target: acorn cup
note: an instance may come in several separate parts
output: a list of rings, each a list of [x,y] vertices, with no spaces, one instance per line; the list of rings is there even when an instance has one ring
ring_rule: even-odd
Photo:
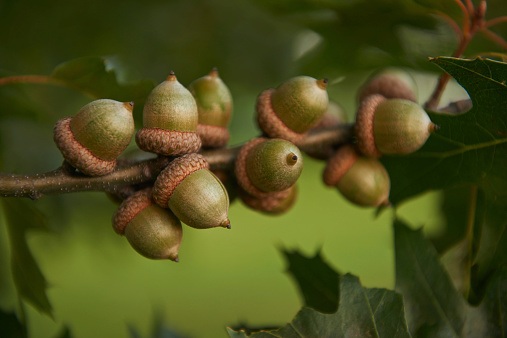
[[[417,96],[416,94],[417,86],[415,81],[411,75],[405,71],[399,68],[389,67],[373,74],[359,90],[358,101],[361,102],[368,96],[378,94],[390,99],[395,98],[405,99],[410,101],[417,102]]]
[[[152,90],[147,99],[143,111],[143,128],[136,133],[136,143],[142,150],[167,156],[175,156],[198,151],[202,145],[199,137],[196,132],[198,120],[198,114],[196,102],[192,95],[177,79],[172,71],[167,79]]]
[[[326,89],[327,85],[327,79],[318,80],[307,76],[299,76],[290,79],[283,83],[277,89],[269,89],[262,92],[258,97],[256,107],[258,124],[263,131],[271,138],[281,138],[289,141],[297,145],[301,144],[306,136],[307,131],[316,126],[322,118],[328,107],[328,97]]]
[[[367,97],[362,101],[356,116],[355,133],[357,139],[359,151],[365,156],[373,158],[380,158],[383,154],[398,155],[404,155],[417,151],[425,144],[431,133],[440,128],[432,123],[428,115],[421,106],[411,101],[403,99],[387,99],[379,94],[374,94]]]
[[[274,139],[258,138],[250,141],[241,148],[238,154],[235,164],[235,173],[239,186],[250,195],[261,198],[275,192],[281,192],[288,189],[294,185],[299,177],[303,169],[303,162],[301,153],[295,145],[288,141],[280,139]]]
[[[326,185],[332,187],[336,187],[342,194],[346,198],[354,204],[365,207],[377,207],[383,205],[390,205],[388,200],[390,189],[390,181],[389,176],[383,165],[378,160],[361,156],[356,151],[352,145],[345,145],[338,149],[334,155],[327,162],[323,175],[323,180]]]
[[[227,191],[221,181],[209,170],[209,165],[205,158],[199,154],[193,153],[184,155],[173,160],[158,176],[153,188],[153,197],[155,202],[160,206],[164,208],[170,208],[175,215],[184,223],[194,228],[203,229],[218,227],[225,227],[230,229],[230,222],[228,218],[229,200]]]
[[[198,119],[197,132],[202,142],[203,148],[220,148],[226,146],[230,136],[227,126],[230,120],[232,113],[232,97],[228,88],[220,78],[217,69],[214,68],[209,74],[193,81],[188,88],[194,97],[198,108]]]
[[[150,259],[169,259],[178,262],[178,252],[182,238],[182,228],[180,220],[168,209],[164,209],[155,204],[151,196],[152,192],[151,187],[137,192],[128,198],[124,200],[113,216],[113,227],[116,232],[121,235],[125,235],[131,246],[140,254]]]
[[[266,196],[262,197],[256,197],[249,194],[243,190],[239,188],[239,195],[243,203],[247,206],[254,210],[262,212],[268,215],[280,215],[290,210],[294,205],[297,198],[297,184],[295,184],[284,191],[271,193]]]
[[[93,176],[100,176],[108,174],[115,169],[117,162],[116,158],[126,149],[132,138],[135,128],[132,114],[134,102],[120,102],[108,99],[99,99],[91,102],[82,107],[74,117],[69,117],[59,120],[54,127],[54,141],[68,163],[86,175]]]

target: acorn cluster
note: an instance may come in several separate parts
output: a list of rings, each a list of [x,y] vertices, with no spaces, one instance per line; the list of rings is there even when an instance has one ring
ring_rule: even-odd
[[[324,178],[325,185],[334,186],[348,199],[361,206],[378,206],[388,203],[390,183],[388,174],[378,159],[382,154],[405,154],[418,150],[435,128],[422,108],[414,103],[415,95],[407,78],[391,71],[378,74],[362,89],[355,126],[356,144],[308,147],[305,142],[312,132],[346,123],[346,116],[341,106],[327,98],[327,80],[303,76],[291,78],[275,89],[265,90],[258,96],[256,106],[256,119],[263,134],[240,147],[230,170],[212,171],[201,151],[226,147],[229,140],[228,126],[233,108],[231,93],[214,68],[209,74],[193,81],[186,87],[179,82],[173,72],[148,95],[143,110],[143,126],[136,133],[133,116],[133,102],[119,102],[108,99],[95,100],[86,105],[74,116],[59,120],[54,129],[54,140],[66,161],[84,175],[97,176],[110,174],[119,166],[117,158],[129,145],[135,133],[135,142],[141,150],[167,158],[169,163],[149,186],[126,186],[118,196],[121,203],[113,217],[113,229],[119,234],[125,236],[133,248],[146,258],[178,260],[178,252],[182,237],[182,223],[197,229],[206,229],[220,227],[231,228],[228,213],[231,195],[233,199],[237,196],[250,208],[271,215],[281,214],[293,206],[297,196],[296,183],[303,169],[303,160],[300,148],[313,157],[327,160]]]

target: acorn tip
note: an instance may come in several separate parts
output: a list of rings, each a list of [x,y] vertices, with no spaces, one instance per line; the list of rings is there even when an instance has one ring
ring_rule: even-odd
[[[213,67],[209,74],[209,76],[215,77],[219,77],[219,75],[217,67]]]
[[[176,81],[177,79],[175,75],[175,72],[172,70],[171,70],[166,80],[167,81]]]
[[[440,129],[440,126],[437,125],[432,122],[431,122],[428,127],[429,132],[432,133],[435,131]]]
[[[317,85],[322,89],[326,89],[326,88],[328,84],[328,79],[326,78],[322,78],[324,79],[321,79],[317,81]]]

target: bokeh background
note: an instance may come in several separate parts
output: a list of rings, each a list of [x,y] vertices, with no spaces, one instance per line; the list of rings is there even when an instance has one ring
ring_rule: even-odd
[[[105,57],[107,69],[114,69],[122,84],[147,79],[159,84],[173,69],[184,86],[216,66],[234,97],[234,111],[231,123],[231,146],[259,135],[253,116],[256,96],[264,89],[276,86],[291,76],[305,75],[330,78],[329,97],[343,105],[352,121],[357,104],[356,90],[371,72],[386,65],[408,68],[417,80],[420,99],[423,103],[433,89],[439,70],[427,62],[427,56],[451,55],[457,41],[448,25],[424,5],[432,4],[455,18],[461,17],[451,1],[375,0],[293,1],[203,0],[171,1],[124,1],[0,0],[0,75],[49,74],[62,62],[85,56]],[[299,182],[299,196],[293,210],[281,216],[267,216],[251,211],[236,200],[230,207],[231,229],[196,230],[185,226],[179,263],[151,261],[139,256],[126,241],[112,231],[111,218],[116,206],[102,193],[86,193],[44,197],[31,203],[44,213],[52,232],[30,232],[26,240],[49,284],[48,295],[54,310],[54,320],[28,305],[24,306],[30,337],[55,337],[67,326],[74,337],[128,337],[134,332],[143,337],[150,334],[155,319],[178,334],[190,337],[226,337],[225,326],[244,324],[251,326],[280,326],[291,320],[302,304],[296,286],[285,272],[286,265],[279,248],[298,249],[312,256],[318,249],[338,271],[358,274],[364,286],[393,288],[394,284],[394,264],[391,223],[394,211],[385,211],[377,217],[374,210],[356,207],[345,200],[335,190],[325,188],[320,178],[325,163],[305,157],[304,171]],[[75,113],[92,98],[72,88],[37,84],[0,85],[0,169],[4,172],[30,174],[49,171],[60,165],[62,159],[52,140],[52,127],[58,119]],[[430,235],[437,235],[445,225],[440,213],[440,193],[429,192],[399,207],[397,213]],[[9,245],[4,217],[0,213],[0,309],[15,312],[19,305],[9,267]],[[498,48],[479,36],[470,51],[494,51]],[[454,84],[446,94],[444,101],[465,96],[461,88]],[[491,13],[506,13],[504,0],[489,1]],[[140,121],[140,107],[136,107],[136,120]]]

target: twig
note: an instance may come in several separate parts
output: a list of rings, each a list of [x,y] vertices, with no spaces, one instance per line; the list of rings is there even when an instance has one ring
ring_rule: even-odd
[[[76,171],[66,164],[53,171],[41,174],[29,175],[21,175],[0,173],[0,197],[26,197],[37,199],[44,195],[59,194],[88,191],[118,192],[123,186],[153,182],[161,171],[169,164],[172,158],[168,157],[157,157],[159,158],[121,165],[110,174],[98,177],[90,177]],[[352,137],[352,125],[346,124],[334,128],[310,133],[302,146],[311,146],[319,143],[330,144],[338,144],[348,142]],[[204,151],[200,152],[207,158],[212,170],[229,170],[233,168],[234,162],[240,146],[235,147]]]

